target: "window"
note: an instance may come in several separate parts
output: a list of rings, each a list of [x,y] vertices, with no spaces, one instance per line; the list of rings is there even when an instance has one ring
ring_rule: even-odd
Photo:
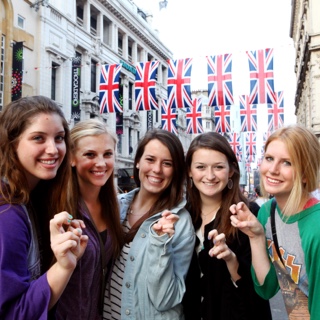
[[[97,90],[97,62],[93,60],[91,60],[91,92],[96,92]]]
[[[131,82],[129,82],[129,93],[128,91],[129,97],[129,102],[128,109],[131,110],[133,109],[133,91],[134,93],[133,89],[134,91],[133,87],[133,83]]]
[[[19,28],[24,29],[25,27],[25,20],[22,16],[18,15],[17,19],[17,23]]]
[[[54,100],[56,99],[57,80],[57,70],[59,66],[59,65],[54,62],[52,62],[52,66],[51,83],[51,99]]]

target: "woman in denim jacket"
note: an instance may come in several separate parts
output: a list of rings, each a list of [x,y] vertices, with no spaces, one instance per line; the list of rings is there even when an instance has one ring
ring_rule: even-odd
[[[120,207],[120,213],[126,238],[126,243],[119,258],[115,263],[111,277],[111,281],[106,288],[104,314],[104,319],[184,319],[181,302],[185,291],[185,279],[192,255],[195,238],[194,230],[189,213],[184,207],[186,202],[183,197],[185,177],[185,166],[183,149],[180,140],[173,134],[164,130],[152,130],[147,132],[137,148],[134,164],[134,177],[138,188],[126,194],[119,195]]]

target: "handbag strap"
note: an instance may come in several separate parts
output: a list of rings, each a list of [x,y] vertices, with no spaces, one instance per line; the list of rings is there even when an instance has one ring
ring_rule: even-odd
[[[275,216],[276,202],[275,198],[273,198],[271,204],[270,212],[271,224],[271,228],[274,245],[279,258],[281,261],[284,266],[284,262],[280,253],[277,236],[276,229],[275,220]]]

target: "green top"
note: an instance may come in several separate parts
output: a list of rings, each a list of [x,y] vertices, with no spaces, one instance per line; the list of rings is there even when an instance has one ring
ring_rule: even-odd
[[[293,280],[308,297],[308,302],[311,319],[320,319],[320,305],[319,301],[320,293],[320,202],[290,217],[286,217],[282,215],[279,208],[277,207],[275,218],[278,242],[280,251],[287,270]],[[270,213],[271,199],[263,205],[259,211],[258,218],[261,223],[264,227],[266,234],[266,245],[270,260],[271,267],[263,285],[259,285],[253,267],[252,274],[255,287],[258,294],[265,299],[269,299],[275,295],[279,289],[278,281],[275,269],[271,261],[277,258],[277,253],[273,252]]]

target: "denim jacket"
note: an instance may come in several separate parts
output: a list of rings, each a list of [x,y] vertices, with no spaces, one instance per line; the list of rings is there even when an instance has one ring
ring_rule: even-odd
[[[190,215],[188,211],[184,208],[185,204],[185,199],[177,207],[171,208],[171,212],[178,215],[179,219],[175,224],[175,233],[170,239],[167,234],[159,236],[151,229],[152,225],[161,218],[162,211],[145,220],[139,229],[132,242],[125,268],[122,290],[121,315],[121,320],[132,319],[166,319],[170,320],[179,319],[184,319],[182,306],[181,302],[185,292],[185,280],[192,256],[195,240],[195,234]],[[121,220],[123,221],[125,217],[129,206],[135,194],[140,189],[136,189],[128,193],[119,195]]]

